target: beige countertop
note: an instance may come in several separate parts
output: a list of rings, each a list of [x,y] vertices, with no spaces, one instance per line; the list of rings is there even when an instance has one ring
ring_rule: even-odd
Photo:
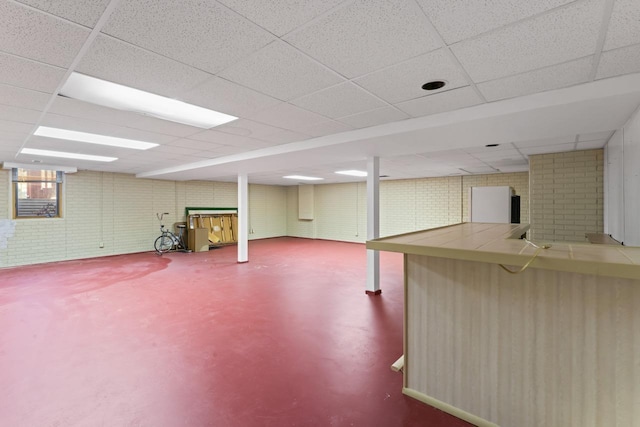
[[[525,265],[536,253],[539,249],[518,238],[530,228],[527,224],[462,223],[454,225],[383,238],[367,241],[366,245],[367,249],[404,253],[500,264],[519,267]],[[550,270],[565,271],[613,277],[640,279],[640,247],[633,247],[606,245],[598,245],[586,243],[550,242],[533,242],[539,245],[550,244],[550,248],[540,250],[536,258],[531,262],[530,267]]]

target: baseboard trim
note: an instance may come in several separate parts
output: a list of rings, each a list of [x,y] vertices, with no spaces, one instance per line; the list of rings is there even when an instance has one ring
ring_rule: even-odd
[[[440,410],[477,426],[478,427],[499,427],[498,425],[493,423],[446,403],[409,388],[403,388],[402,392],[406,395],[427,404]]]

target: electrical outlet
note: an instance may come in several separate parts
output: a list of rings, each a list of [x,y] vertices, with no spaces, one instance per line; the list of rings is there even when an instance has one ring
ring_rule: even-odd
[[[104,248],[104,242],[100,242],[99,244],[99,248]]]

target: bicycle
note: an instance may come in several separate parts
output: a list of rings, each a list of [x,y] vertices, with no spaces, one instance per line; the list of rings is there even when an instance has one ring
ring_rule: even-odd
[[[162,224],[164,215],[169,215],[169,213],[161,213],[163,214],[155,213],[160,223],[160,227],[161,235],[154,241],[154,247],[158,255],[174,250],[188,251],[183,237],[186,226],[182,224],[177,225],[177,227],[180,231],[178,235],[175,234],[169,230]]]
[[[56,217],[57,213],[57,208],[55,204],[51,203],[47,203],[47,204],[43,206],[40,210],[36,212],[36,216],[44,216],[48,218]]]

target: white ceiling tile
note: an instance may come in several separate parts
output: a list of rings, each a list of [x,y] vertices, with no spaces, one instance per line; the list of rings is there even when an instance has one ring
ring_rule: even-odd
[[[18,1],[49,13],[92,28],[97,22],[111,0],[54,0],[16,0]]]
[[[593,56],[573,61],[499,79],[478,84],[478,88],[483,94],[488,101],[493,101],[556,89],[576,84],[587,82],[591,71]]]
[[[212,73],[216,73],[269,43],[275,37],[268,32],[216,2],[193,0],[167,0],[141,1],[127,0],[120,4],[103,30],[105,33],[168,57]]]
[[[0,104],[0,117],[4,120],[25,123],[35,124],[41,114],[41,111],[16,107],[5,105]]]
[[[304,140],[309,138],[309,134],[302,134],[257,122],[245,119],[239,119],[239,120],[217,127],[216,131],[242,136],[247,136],[264,142],[271,146],[297,141]],[[316,123],[310,126],[310,128],[317,126],[321,127],[331,120],[325,119],[325,121]]]
[[[474,174],[486,174],[495,173],[496,171],[497,170],[489,166],[486,166],[482,167],[460,168],[469,173]]]
[[[325,16],[285,37],[287,41],[347,77],[352,78],[441,47],[439,42],[425,29],[428,24],[426,18],[416,3],[412,1],[394,0],[390,1],[378,0],[358,0]]]
[[[288,103],[282,103],[276,106],[266,109],[248,117],[252,120],[267,124],[284,129],[300,132],[305,128],[326,121],[326,118],[313,112],[302,109]]]
[[[57,66],[69,66],[87,38],[90,32],[87,28],[82,27],[15,3],[5,1],[0,3],[0,51],[6,52]]]
[[[218,0],[222,3],[233,9],[247,18],[277,35],[281,36],[296,28],[344,1],[345,0],[272,0],[268,1],[260,0]]]
[[[281,101],[253,90],[215,76],[211,76],[210,78],[190,91],[183,94],[182,100],[186,102],[192,103],[200,106],[236,116],[245,116],[276,105],[280,103]]]
[[[326,120],[326,121],[316,124],[310,126],[302,129],[304,134],[312,136],[317,137],[344,132],[346,131],[353,130],[352,126],[342,123],[338,121],[330,120]]]
[[[595,140],[577,143],[576,148],[577,150],[581,150],[598,149],[602,148],[606,145],[607,141],[606,139],[602,139],[600,140]]]
[[[562,137],[548,139],[532,140],[516,142],[512,143],[518,148],[539,147],[553,145],[574,143],[576,140],[576,135],[570,135]]]
[[[208,151],[214,151],[224,146],[223,144],[203,141],[199,141],[191,139],[184,138],[173,141],[170,143],[164,145],[180,147],[191,150]]]
[[[202,152],[202,150],[197,148],[191,148],[173,145],[171,144],[164,144],[153,148],[154,151],[171,154],[175,154],[192,155],[197,156],[198,153]]]
[[[213,130],[207,130],[189,137],[191,139],[199,141],[212,142],[217,144],[248,148],[249,149],[255,148],[257,145],[264,146],[258,140],[244,136],[235,135],[227,133],[220,132]]]
[[[490,152],[476,153],[472,155],[482,161],[488,163],[505,160],[523,160],[523,157],[519,151],[515,149],[505,150],[494,152]]]
[[[243,118],[227,123],[216,128],[215,130],[221,132],[233,134],[233,135],[246,136],[258,139],[262,139],[274,133],[283,130],[280,128],[249,120]]]
[[[6,133],[22,135],[28,135],[34,128],[33,124],[24,123],[12,121],[4,120],[0,117],[0,133]]]
[[[609,51],[603,52],[600,59],[596,76],[596,79],[600,79],[630,73],[640,72],[640,44],[635,45]]]
[[[596,132],[597,133],[583,134],[579,135],[578,140],[579,143],[582,142],[600,140],[607,140],[613,135],[614,131],[615,130],[608,130],[610,131]]]
[[[577,2],[553,12],[539,16],[476,38],[464,41],[452,46],[452,50],[475,82],[477,83],[564,62],[594,54],[601,22],[603,6],[601,0],[586,0]]]
[[[0,148],[6,148],[10,146],[13,147],[17,145],[18,148],[29,134],[31,127],[27,131],[26,129],[22,132],[17,132],[16,129],[11,130],[7,131],[2,129],[2,123],[0,120]],[[11,123],[10,121],[6,123]]]
[[[338,120],[356,128],[363,128],[382,124],[402,120],[409,118],[410,116],[394,107],[385,107],[377,109],[343,117]]]
[[[275,41],[246,58],[221,72],[219,76],[240,84],[260,91],[281,100],[289,100],[342,82],[344,79],[303,54],[289,44],[279,41]]]
[[[66,72],[60,68],[43,64],[30,60],[6,54],[0,53],[0,83],[4,83],[10,85],[34,90],[44,92],[52,93],[57,87]]]
[[[346,82],[292,101],[291,103],[303,108],[323,115],[327,117],[337,118],[375,109],[385,106],[385,103],[354,84],[350,82]]]
[[[531,147],[526,147],[519,150],[524,154],[529,155],[544,154],[562,152],[574,151],[575,143],[567,143],[563,144],[559,144],[543,146]]]
[[[448,44],[454,43],[499,27],[530,17],[570,2],[575,0],[538,0],[534,1],[504,0],[468,1],[464,2],[447,0],[417,0],[440,34]]]
[[[637,0],[616,0],[614,6],[609,24],[604,46],[604,50],[609,50],[629,45],[640,43],[640,2]]]
[[[453,63],[452,59],[445,49],[441,49],[413,58],[409,60],[366,75],[353,81],[390,103],[395,103],[424,96],[429,93],[437,92],[425,92],[422,88],[422,84],[436,80],[442,80],[447,82],[446,86],[438,91],[444,91],[468,85],[466,78],[457,65]]]
[[[0,85],[0,104],[36,110],[43,110],[51,96],[49,94],[37,91],[1,84]]]
[[[278,145],[288,143],[301,141],[309,139],[309,135],[304,134],[284,129],[279,129],[279,130],[269,135],[259,138],[264,141],[270,142],[274,145]]]
[[[125,121],[127,127],[129,127],[141,130],[178,137],[186,137],[201,132],[202,128],[197,127],[174,122],[131,112],[122,112],[121,117],[125,116],[127,117]]]
[[[449,91],[423,97],[396,104],[397,107],[414,117],[429,115],[458,109],[483,103],[475,91],[470,86]]]
[[[512,151],[516,148],[510,143],[503,143],[496,146],[491,147],[483,146],[479,146],[467,148],[463,148],[459,150],[474,156],[478,154],[482,155],[485,154],[492,155],[490,154],[500,153]]]
[[[187,91],[211,77],[211,74],[205,72],[129,44],[101,34],[93,43],[77,67],[78,72],[113,82],[169,97],[178,97]]]

